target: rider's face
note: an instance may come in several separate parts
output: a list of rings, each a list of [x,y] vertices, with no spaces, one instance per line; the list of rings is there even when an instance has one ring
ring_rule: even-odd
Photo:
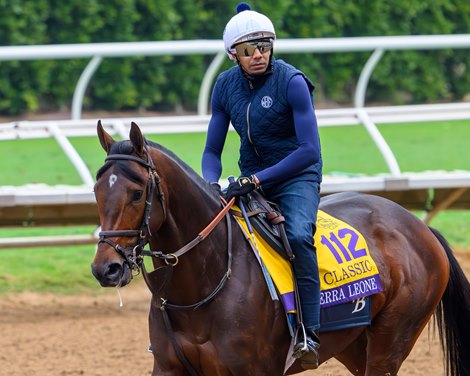
[[[243,56],[237,55],[238,60],[243,70],[247,73],[251,75],[261,74],[265,72],[268,66],[271,51],[270,50],[263,53],[258,49],[256,49],[252,56]]]

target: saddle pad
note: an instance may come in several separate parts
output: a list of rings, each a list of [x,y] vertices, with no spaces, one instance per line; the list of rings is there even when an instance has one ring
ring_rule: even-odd
[[[349,302],[327,307],[326,308],[322,307],[320,311],[320,327],[319,332],[322,333],[332,331],[345,329],[357,326],[368,326],[371,322],[371,313],[370,296],[366,296]],[[296,320],[295,313],[288,313],[288,319],[289,327],[293,336],[296,326]]]
[[[370,316],[371,307],[370,306],[370,296],[360,298],[349,302],[323,308],[321,308],[320,315],[320,332],[325,332],[349,328],[355,326],[370,325],[371,321]]]
[[[322,308],[328,307],[347,302],[382,291],[377,267],[371,256],[365,240],[361,233],[348,224],[320,210],[317,216],[317,230],[314,238],[317,249],[321,289],[320,302]],[[234,216],[244,233],[262,266],[266,268],[275,285],[287,313],[295,311],[295,305],[292,269],[290,263],[273,250],[265,240],[255,231],[252,237],[243,218]]]

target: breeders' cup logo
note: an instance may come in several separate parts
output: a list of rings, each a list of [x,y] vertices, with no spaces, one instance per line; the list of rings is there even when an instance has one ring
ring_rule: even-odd
[[[261,104],[263,108],[270,108],[272,106],[273,102],[272,98],[268,96],[264,96],[261,100]]]
[[[353,304],[355,304],[355,308],[354,309],[351,313],[353,314],[354,313],[362,311],[365,308],[366,304],[366,297],[362,297],[352,301]]]

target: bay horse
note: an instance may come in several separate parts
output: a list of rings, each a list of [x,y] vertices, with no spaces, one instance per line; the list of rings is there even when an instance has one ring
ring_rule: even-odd
[[[153,375],[199,375],[220,376],[272,375],[295,374],[303,371],[298,360],[285,369],[291,339],[285,314],[280,302],[272,300],[258,263],[239,227],[227,212],[229,205],[223,206],[218,192],[174,154],[157,144],[145,139],[138,125],[132,123],[129,134],[130,140],[115,141],[98,121],[97,131],[99,140],[107,155],[105,163],[98,172],[94,190],[100,217],[101,231],[96,254],[92,264],[92,272],[101,285],[107,287],[124,286],[132,280],[133,271],[141,269],[152,293],[149,316],[149,335],[154,358]],[[321,198],[321,209],[357,228],[364,236],[379,270],[383,291],[371,296],[371,325],[321,333],[320,364],[334,356],[354,375],[396,375],[428,321],[434,313],[445,358],[444,368],[449,376],[470,376],[470,284],[443,236],[396,203],[377,196],[355,193],[338,193]],[[151,255],[154,270],[148,272],[142,259],[144,255]]]

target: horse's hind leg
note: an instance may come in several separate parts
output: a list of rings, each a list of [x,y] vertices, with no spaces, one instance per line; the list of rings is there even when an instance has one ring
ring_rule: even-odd
[[[367,334],[367,363],[365,376],[395,376],[404,361],[409,354],[430,316],[425,314],[422,315],[412,315],[408,312],[399,312],[398,308],[393,309],[389,306],[387,310],[381,312],[374,320],[372,325]],[[410,316],[414,316],[414,319],[410,318]]]

